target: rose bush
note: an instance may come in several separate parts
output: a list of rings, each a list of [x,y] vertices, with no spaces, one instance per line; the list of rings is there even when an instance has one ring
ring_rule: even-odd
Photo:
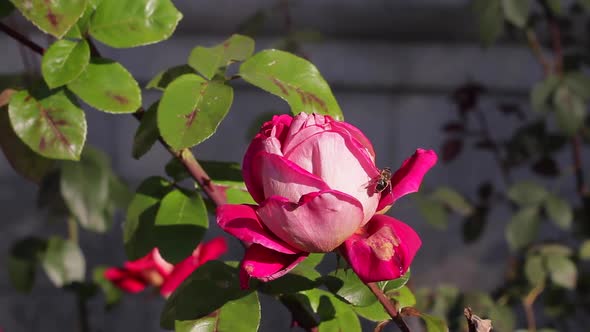
[[[223,205],[217,209],[217,221],[221,228],[244,242],[247,248],[240,267],[241,285],[246,288],[250,277],[266,281],[282,276],[313,252],[327,252],[338,250],[347,260],[352,268],[364,282],[370,282],[397,278],[406,272],[421,242],[414,230],[394,218],[376,213],[384,213],[400,196],[417,191],[426,172],[436,163],[437,157],[433,151],[419,149],[393,174],[390,185],[380,192],[375,188],[381,172],[375,165],[375,153],[371,143],[359,129],[347,123],[336,121],[328,116],[301,113],[296,116],[280,115],[265,123],[248,148],[243,161],[243,177],[248,190],[258,205]]]
[[[123,267],[112,267],[105,270],[105,278],[121,289],[127,292],[134,293],[142,291],[148,286],[159,287],[159,291],[162,296],[167,297],[196,269],[208,261],[217,259],[227,251],[227,245],[224,238],[218,237],[208,242],[199,244],[193,252],[192,255],[175,265],[168,262],[162,258],[157,248],[155,248],[147,255],[137,260],[126,262]]]

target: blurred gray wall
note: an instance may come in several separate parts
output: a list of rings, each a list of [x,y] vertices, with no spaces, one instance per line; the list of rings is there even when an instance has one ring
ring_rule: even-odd
[[[479,81],[489,87],[489,99],[483,99],[484,108],[491,111],[499,100],[526,103],[529,87],[543,75],[528,50],[520,45],[502,44],[485,51],[477,43],[477,26],[465,0],[425,0],[415,1],[373,0],[291,0],[292,30],[313,30],[322,34],[323,42],[304,44],[303,51],[318,67],[332,87],[348,121],[362,129],[376,146],[378,165],[396,167],[418,147],[439,149],[444,137],[439,128],[456,114],[449,97],[453,89],[469,80]],[[27,235],[65,233],[65,225],[47,223],[35,208],[35,186],[18,177],[4,159],[0,157],[0,235],[0,326],[7,332],[36,331],[76,331],[75,298],[52,288],[41,272],[31,295],[21,295],[12,289],[5,270],[6,255],[13,241]],[[415,288],[453,282],[463,289],[491,289],[502,280],[504,269],[502,258],[507,251],[503,236],[506,211],[493,211],[481,241],[467,246],[462,243],[460,221],[452,219],[448,231],[439,231],[426,224],[417,212],[414,200],[406,196],[389,213],[412,225],[423,238],[423,246],[415,260],[412,276]],[[184,15],[177,32],[170,40],[151,46],[117,51],[98,45],[103,55],[121,61],[143,84],[162,69],[184,62],[194,46],[214,44],[228,37],[244,19],[258,10],[277,6],[281,0],[217,0],[213,1],[175,1]],[[111,156],[114,169],[133,186],[149,175],[161,174],[169,156],[160,146],[138,161],[131,158],[131,142],[138,123],[131,116],[115,116],[88,109],[88,143],[103,149]],[[194,149],[198,159],[240,161],[247,146],[247,127],[256,116],[271,111],[288,113],[288,106],[278,98],[237,83],[233,108],[214,137]],[[148,293],[126,297],[120,306],[111,312],[103,312],[101,299],[92,303],[90,320],[94,331],[158,331],[159,314],[163,302],[158,296]],[[460,158],[447,165],[440,164],[428,174],[423,185],[426,189],[445,184],[473,194],[478,181],[487,179],[501,186],[500,175],[490,154],[467,147]],[[106,236],[83,232],[81,241],[90,267],[99,264],[118,265],[125,260],[119,223]],[[24,69],[19,48],[15,42],[0,34],[0,74],[21,73]],[[271,47],[286,31],[284,17],[280,11],[267,21],[257,38],[257,49]],[[274,305],[270,299],[264,299],[262,331],[288,330],[290,317],[284,310],[264,311]],[[46,46],[48,38],[37,33],[24,20],[13,18],[4,22],[29,33],[36,40]],[[498,113],[489,111],[494,134],[501,138],[511,132],[511,128],[493,126],[500,121]],[[225,257],[236,259],[240,257],[240,246],[232,239],[232,253]],[[145,107],[158,97],[157,93],[145,92]],[[209,236],[222,234],[213,224]]]

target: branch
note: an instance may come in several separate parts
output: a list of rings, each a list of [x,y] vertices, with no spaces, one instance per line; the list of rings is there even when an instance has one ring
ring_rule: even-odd
[[[214,186],[211,182],[210,178],[195,158],[189,149],[184,149],[180,151],[176,151],[163,141],[164,140],[159,136],[159,140],[168,151],[182,163],[191,176],[199,185],[210,199],[218,206],[225,204],[226,200],[225,194]],[[45,50],[40,46],[29,39],[25,36],[17,32],[0,22],[0,29],[8,35],[12,37],[19,42],[25,45],[38,54],[43,55]],[[133,115],[137,120],[141,120],[144,111],[141,107]],[[94,56],[100,56],[95,46],[91,43]]]
[[[29,39],[29,38],[14,30],[8,26],[1,22],[0,23],[0,30],[2,31],[23,45],[26,46],[33,51],[40,55],[44,55],[45,49]]]
[[[509,170],[506,164],[502,158],[502,155],[499,146],[493,138],[486,118],[482,111],[478,107],[475,111],[478,118],[479,123],[481,132],[483,135],[485,140],[492,143],[492,150],[494,158],[499,167],[505,184],[509,185],[512,181]]]
[[[376,283],[366,283],[367,287],[372,291],[384,308],[391,317],[393,322],[397,325],[402,332],[410,332],[409,328],[398,312],[395,306],[377,285]]]
[[[550,74],[551,70],[551,64],[545,57],[540,43],[538,39],[536,34],[532,28],[528,28],[526,32],[527,40],[530,48],[533,54],[537,59],[541,65],[546,76]]]

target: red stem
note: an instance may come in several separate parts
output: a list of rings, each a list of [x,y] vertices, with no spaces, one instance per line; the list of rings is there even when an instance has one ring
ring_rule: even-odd
[[[410,332],[409,328],[398,312],[396,307],[377,285],[376,283],[366,283],[367,287],[372,291],[384,308],[391,317],[393,322],[397,325],[402,332]]]

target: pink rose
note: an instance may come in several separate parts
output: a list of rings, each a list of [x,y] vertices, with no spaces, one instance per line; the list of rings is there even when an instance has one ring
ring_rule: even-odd
[[[406,272],[421,243],[419,237],[410,227],[395,219],[384,215],[376,215],[376,211],[383,211],[401,196],[417,191],[424,175],[435,163],[437,158],[435,152],[420,149],[393,174],[390,185],[380,192],[376,188],[380,171],[375,165],[375,152],[370,142],[358,128],[344,122],[338,122],[327,116],[302,113],[294,117],[287,115],[276,116],[264,125],[249,146],[243,160],[243,177],[248,190],[258,205],[223,205],[217,209],[217,221],[221,228],[246,243],[247,247],[240,269],[242,286],[246,287],[250,276],[264,281],[273,280],[287,273],[312,252],[328,252],[338,249],[363,281],[368,282],[393,279]]]
[[[216,259],[227,251],[227,245],[224,238],[218,237],[206,243],[200,243],[191,255],[176,265],[173,265],[163,259],[160,254],[158,249],[154,248],[149,254],[137,260],[126,262],[123,267],[114,267],[108,268],[105,272],[105,278],[124,291],[131,293],[137,293],[144,290],[148,286],[152,286],[159,287],[160,294],[165,297],[169,296],[194,270],[208,261]]]

